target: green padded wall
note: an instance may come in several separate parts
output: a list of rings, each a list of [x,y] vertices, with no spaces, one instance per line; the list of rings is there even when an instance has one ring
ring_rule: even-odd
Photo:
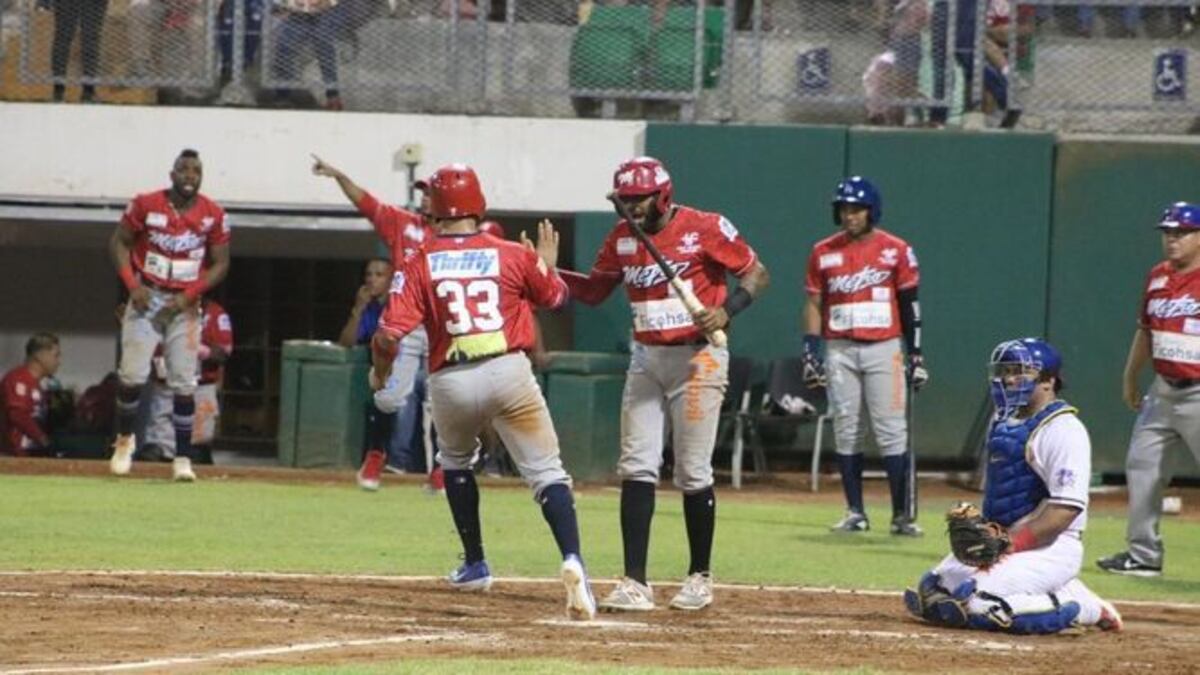
[[[1132,335],[1143,284],[1150,266],[1161,259],[1160,236],[1152,229],[1163,209],[1175,200],[1200,201],[1200,145],[1144,142],[1065,140],[1058,145],[1055,177],[1052,252],[1050,273],[1049,334],[1064,353],[1067,388],[1063,395],[1079,407],[1092,435],[1094,470],[1121,473],[1134,415],[1120,400],[1121,374]],[[1174,458],[1184,473],[1197,474],[1194,464],[1186,457]]]
[[[916,443],[919,457],[958,457],[971,424],[986,398],[985,368],[992,346],[1005,338],[1044,333],[1049,227],[1054,139],[1050,134],[986,134],[939,131],[883,131],[853,128],[848,134],[847,173],[869,176],[883,193],[883,227],[909,241],[917,252],[922,274],[920,293],[923,321],[923,345],[933,381],[917,398]]]

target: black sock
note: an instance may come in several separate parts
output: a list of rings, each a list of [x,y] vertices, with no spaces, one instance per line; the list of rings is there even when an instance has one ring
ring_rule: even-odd
[[[551,530],[563,558],[570,554],[580,556],[580,540],[574,499],[570,487],[562,483],[555,483],[543,489],[539,499],[543,515]]]
[[[715,492],[711,487],[696,493],[683,495],[683,506],[690,553],[689,575],[702,572],[707,574],[710,570],[710,564],[715,528]]]
[[[622,482],[621,499],[621,525],[624,547],[624,563],[625,575],[645,585],[651,521],[654,513],[656,484],[652,483],[626,480]]]
[[[176,444],[176,457],[181,457],[192,459],[193,455],[192,444],[192,439],[194,423],[195,403],[192,395],[174,395],[172,421],[174,427]]]
[[[473,472],[469,470],[445,470],[445,491],[456,527],[459,533],[467,563],[475,563],[484,559],[479,510],[479,493]]]
[[[192,447],[193,459],[194,463],[209,465],[213,465],[212,450],[212,445],[207,443],[205,444],[194,444]]]
[[[884,456],[883,460],[891,494],[893,518],[904,516],[907,512],[908,468],[908,460],[909,456],[907,452],[898,455]]]
[[[865,513],[863,502],[862,478],[864,462],[864,455],[861,453],[849,455],[845,455],[838,453],[837,458],[847,504],[849,509],[858,513]]]
[[[385,451],[394,432],[397,417],[397,413],[389,413],[381,411],[373,401],[368,405],[367,430],[368,450],[376,450]]]
[[[120,385],[118,389],[116,406],[117,410],[116,430],[119,435],[128,435],[134,432],[142,388],[141,386],[134,386]]]

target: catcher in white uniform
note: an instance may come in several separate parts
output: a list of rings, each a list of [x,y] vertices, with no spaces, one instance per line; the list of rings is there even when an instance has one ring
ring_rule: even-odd
[[[1087,431],[1072,407],[1056,396],[1062,386],[1060,353],[1043,339],[1027,338],[1000,343],[991,356],[991,390],[997,412],[988,435],[988,469],[982,513],[973,504],[958,504],[947,515],[953,553],[920,579],[917,588],[904,591],[904,604],[913,615],[935,624],[1026,634],[1048,634],[1079,626],[1096,626],[1104,630],[1121,631],[1122,619],[1114,607],[1091,591],[1078,579],[1083,553],[1082,534],[1086,526],[1092,451]]]

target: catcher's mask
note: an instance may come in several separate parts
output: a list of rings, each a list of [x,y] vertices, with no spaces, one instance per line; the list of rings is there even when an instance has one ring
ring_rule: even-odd
[[[1058,378],[1061,365],[1061,357],[1056,349],[1047,342],[1039,338],[1024,338],[1000,343],[992,351],[988,372],[991,396],[998,412],[1006,417],[1028,404],[1033,392],[1044,374]],[[1061,385],[1056,380],[1056,391]]]

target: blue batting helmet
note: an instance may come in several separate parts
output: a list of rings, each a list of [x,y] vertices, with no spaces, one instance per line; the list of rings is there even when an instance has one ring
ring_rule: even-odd
[[[840,182],[835,189],[833,197],[831,201],[834,224],[840,224],[838,209],[840,204],[858,204],[870,207],[869,222],[874,225],[882,221],[882,197],[877,188],[868,180],[860,176],[851,176]]]
[[[1044,339],[1031,337],[1002,342],[993,349],[989,365],[989,375],[991,395],[998,410],[1007,415],[1027,404],[1041,375],[1050,375],[1060,379],[1062,360],[1060,352]],[[1015,384],[1006,381],[1006,376],[1012,376],[1011,366],[1020,366],[1022,376]]]
[[[1200,204],[1177,202],[1164,210],[1157,226],[1159,230],[1194,229],[1200,229]]]

